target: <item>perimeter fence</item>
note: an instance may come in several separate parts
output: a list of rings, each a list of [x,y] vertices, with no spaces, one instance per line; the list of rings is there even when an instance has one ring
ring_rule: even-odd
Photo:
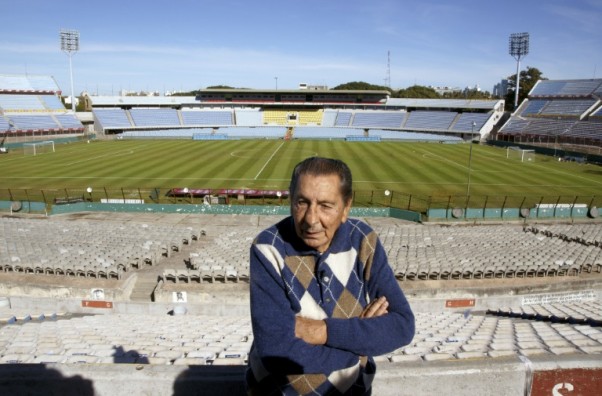
[[[597,217],[597,208],[602,206],[602,196],[588,195],[579,196],[563,195],[504,195],[433,195],[429,196],[410,194],[393,190],[355,190],[353,197],[353,207],[382,208],[392,208],[416,212],[430,218],[444,217],[448,218],[493,217],[529,217],[535,213],[539,216],[560,217]],[[125,204],[227,205],[232,206],[290,206],[290,201],[287,190],[239,190],[217,189],[191,190],[176,188],[119,188],[89,187],[84,189],[78,188],[48,189],[0,189],[0,201],[9,202],[12,210],[17,211],[31,203],[38,203],[37,208],[41,207],[49,211],[53,206],[85,202],[90,203]]]

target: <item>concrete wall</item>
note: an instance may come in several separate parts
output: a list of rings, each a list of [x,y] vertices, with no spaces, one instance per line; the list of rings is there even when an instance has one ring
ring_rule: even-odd
[[[569,384],[577,395],[596,395],[602,385],[602,361],[599,356],[575,355],[549,358],[544,355],[526,359],[512,358],[480,359],[461,361],[420,362],[408,363],[379,363],[372,394],[380,396],[452,395],[456,396],[493,395],[544,395],[561,394],[558,389]],[[0,380],[0,394],[42,394],[116,396],[123,395],[244,395],[244,366],[176,366],[125,364],[54,364],[24,365],[2,364],[0,368],[0,378],[11,378],[10,382]],[[539,374],[546,374],[547,380]]]

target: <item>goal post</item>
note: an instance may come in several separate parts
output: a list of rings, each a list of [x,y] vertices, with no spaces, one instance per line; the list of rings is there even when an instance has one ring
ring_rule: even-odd
[[[25,155],[33,155],[33,156],[45,153],[55,152],[55,148],[54,141],[38,141],[40,142],[23,143],[23,149]]]
[[[535,162],[535,150],[530,150],[522,149],[516,146],[507,147],[507,159],[511,159],[518,160],[522,162]]]

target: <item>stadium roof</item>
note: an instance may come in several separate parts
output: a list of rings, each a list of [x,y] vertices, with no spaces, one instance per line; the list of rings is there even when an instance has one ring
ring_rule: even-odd
[[[60,92],[58,85],[52,76],[44,75],[33,75],[29,74],[25,75],[21,74],[0,74],[0,92],[5,93],[51,93]]]
[[[502,107],[505,101],[501,100],[474,100],[452,99],[426,99],[404,98],[389,98],[386,103],[387,106],[391,106],[424,108],[436,108],[447,109],[451,108],[456,109],[476,109],[495,110],[501,103]]]
[[[198,104],[198,102],[194,96],[89,96],[90,101],[92,102],[93,106],[146,106],[144,105],[153,106],[177,106],[185,104]]]
[[[602,79],[574,79],[572,80],[539,80],[532,89],[529,94],[530,97],[590,97],[593,95],[602,96]]]
[[[270,89],[228,89],[215,88],[211,89],[204,89],[200,90],[200,93],[235,93],[278,94],[325,94],[334,95],[338,94],[357,95],[382,95],[389,96],[391,92],[384,90],[328,90],[300,89],[295,89],[291,90],[281,89],[276,90]]]

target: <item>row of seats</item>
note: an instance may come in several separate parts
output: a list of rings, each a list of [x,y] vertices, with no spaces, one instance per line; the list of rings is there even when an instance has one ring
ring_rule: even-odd
[[[582,80],[539,80],[531,92],[530,91],[530,96],[537,97],[584,97],[593,95],[602,92],[602,79],[586,79]]]
[[[549,224],[543,225],[534,224],[524,227],[524,231],[543,235],[568,241],[575,242],[585,245],[591,245],[599,247],[602,247],[602,227],[598,224],[585,224],[568,227],[564,225]]]
[[[83,125],[75,115],[71,114],[48,114],[30,113],[28,114],[22,113],[17,115],[13,114],[9,116],[0,116],[0,132],[8,131],[12,133],[18,133],[21,131],[33,131],[44,130],[55,131],[70,130],[74,129],[79,130],[83,130]]]
[[[0,218],[0,270],[7,272],[18,272],[48,275],[64,275],[103,278],[120,278],[122,273],[130,270],[158,264],[164,257],[169,257],[173,251],[180,251],[184,245],[198,239],[203,230],[186,227],[138,223],[98,222],[94,223],[15,218]]]
[[[204,316],[194,317],[183,315],[167,316],[108,314],[95,316],[73,317],[67,319],[18,321],[11,325],[0,327],[0,363],[129,363],[171,365],[245,365],[253,338],[248,317],[210,317]]]
[[[583,272],[602,271],[602,249],[594,244],[583,244],[578,242],[525,231],[521,226],[503,225],[487,226],[426,227],[402,226],[374,227],[380,236],[396,276],[401,280],[469,279],[562,276],[575,276]],[[586,225],[556,225],[570,233],[571,229],[586,230]],[[596,241],[602,240],[602,236],[595,234]]]
[[[104,128],[115,129],[123,128],[146,127],[207,126],[233,126],[290,125],[319,125],[330,127],[373,128],[419,130],[470,131],[479,131],[490,117],[490,113],[462,113],[442,111],[423,111],[417,110],[412,112],[398,111],[342,111],[298,110],[294,111],[280,110],[251,111],[243,110],[226,111],[208,110],[187,111],[183,110],[153,108],[135,108],[126,110],[118,109],[94,109],[93,113],[97,122]]]
[[[93,109],[95,120],[101,127],[106,129],[144,127],[159,127],[163,126],[167,127],[186,126],[229,126],[234,125],[232,111],[191,111],[161,108],[133,108],[129,110],[125,110],[118,108],[110,108],[106,109]]]
[[[500,130],[499,136],[511,140],[521,140],[523,136],[532,139],[546,139],[549,144],[551,138],[555,142],[573,142],[582,140],[602,141],[602,124],[599,119],[602,109],[599,98],[602,93],[602,79],[593,79],[589,80],[539,80],[529,94],[528,100],[524,101],[521,105]]]
[[[602,233],[596,225],[583,224],[521,227],[517,225],[445,226],[401,225],[373,226],[381,239],[395,274],[401,280],[509,278],[516,277],[573,276],[586,272],[602,272]],[[2,218],[0,222],[0,268],[4,271],[28,272],[36,274],[117,277],[123,272],[159,263],[163,258],[199,237],[201,231],[186,227],[173,227],[131,223],[126,224],[106,222],[91,224],[87,222],[68,223],[59,221]],[[166,280],[191,282],[212,281],[236,281],[248,279],[249,246],[259,230],[252,226],[239,226],[236,231],[226,230],[207,238],[202,248],[189,254],[187,269],[195,271],[180,274],[169,272],[163,275]]]
[[[568,115],[579,116],[587,112],[597,101],[596,99],[566,100],[568,99],[560,100],[541,100],[536,99],[528,101],[527,105],[520,114],[523,116],[546,115]]]
[[[493,310],[488,310],[487,313],[493,315],[517,318],[528,320],[537,320],[558,323],[585,324],[593,326],[602,326],[602,310],[600,304],[595,301],[583,301],[566,304],[557,303],[524,305],[519,307],[504,307]]]
[[[236,266],[230,265],[223,266],[219,265],[199,265],[197,269],[180,269],[168,268],[164,269],[160,279],[166,282],[181,283],[200,283],[207,282],[211,283],[220,282],[232,282],[236,283],[240,281],[248,281],[248,269],[245,271],[240,273]]]
[[[513,136],[524,135],[539,135],[545,138],[555,137],[568,138],[575,137],[580,138],[585,137],[589,139],[602,140],[602,123],[594,121],[579,121],[563,119],[559,120],[538,118],[520,119],[516,117],[511,117],[509,121],[503,126],[500,132],[501,134]]]
[[[543,321],[527,321],[517,318],[508,318],[484,315],[472,315],[469,311],[463,314],[446,312],[438,314],[420,313],[416,313],[416,334],[411,344],[381,357],[381,361],[399,362],[408,361],[430,361],[459,359],[490,358],[509,356],[560,355],[569,354],[589,354],[598,355],[602,353],[602,328],[583,324],[555,323]]]
[[[59,98],[54,95],[42,95],[4,94],[0,94],[0,110],[6,112],[25,111],[29,112],[44,111],[65,111],[65,107]]]
[[[30,320],[0,327],[0,363],[130,363],[171,365],[246,364],[253,339],[249,316],[130,315],[126,314],[105,314],[58,320]],[[602,355],[602,327],[585,323],[555,322],[536,315],[527,318],[467,312],[461,313],[444,311],[437,313],[416,312],[416,333],[411,343],[390,353],[379,356],[375,360],[385,363],[392,362],[453,360],[515,356],[558,355],[573,354]],[[600,307],[598,300],[578,303],[555,304],[554,311],[577,311],[583,306],[599,315]],[[522,306],[524,311],[543,312],[542,307]]]
[[[360,127],[383,128],[418,130],[434,130],[473,131],[478,132],[484,125],[490,117],[490,113],[462,113],[443,111],[430,111],[417,110],[410,112],[384,112],[366,111],[346,112],[342,111],[338,112],[334,126],[341,127]]]
[[[213,134],[213,129],[207,128],[177,129],[167,129],[147,131],[125,131],[119,136],[129,139],[189,139],[194,138],[196,134],[205,135],[207,139],[217,135],[224,136],[229,139],[255,139],[259,138],[278,139],[285,138],[287,131],[285,127],[264,126],[260,127],[220,127],[217,134]],[[294,126],[293,139],[338,139],[343,140],[352,135],[363,135],[364,129],[328,127]],[[369,136],[381,137],[381,140],[387,140],[432,141],[461,142],[462,138],[454,136],[441,134],[370,129]]]
[[[398,279],[409,281],[432,280],[514,278],[565,276],[576,276],[582,273],[602,272],[602,231],[597,224],[561,224],[552,226],[536,226],[524,228],[519,225],[493,225],[448,227],[416,225],[373,225],[379,235],[389,259],[390,264]],[[227,231],[211,236],[211,242],[189,255],[189,269],[202,270],[200,274],[182,274],[182,279],[189,277],[191,281],[236,281],[248,278],[249,247],[257,232],[257,228],[240,226],[236,232]],[[177,273],[168,275],[169,281],[176,281]],[[225,274],[227,268],[231,271],[231,277]]]

